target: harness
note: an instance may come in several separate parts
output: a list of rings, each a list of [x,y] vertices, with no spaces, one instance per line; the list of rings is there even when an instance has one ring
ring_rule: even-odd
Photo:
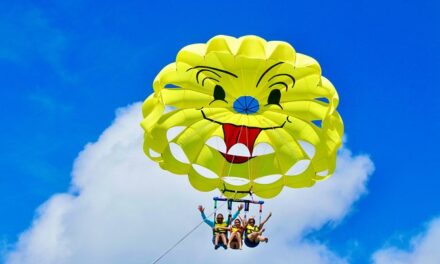
[[[248,191],[227,190],[225,184],[222,193],[230,192],[234,193],[233,198],[219,197],[214,197],[214,224],[213,233],[214,235],[212,240],[214,244],[214,239],[216,234],[225,234],[227,240],[228,233],[226,229],[229,226],[225,223],[232,223],[232,206],[233,202],[240,203],[244,203],[244,220],[246,221],[249,210],[250,204],[254,204],[259,205],[259,219],[261,224],[261,219],[264,201],[255,201],[252,196],[252,188]],[[256,247],[259,243],[259,241],[253,242],[248,239],[247,235],[259,231],[259,227],[247,225],[246,227],[242,227],[238,228],[234,226],[231,226],[230,232],[239,232],[240,234],[244,232],[247,234],[243,236],[244,242],[247,246],[251,248]],[[228,220],[220,224],[216,223],[217,207],[217,202],[219,201],[227,202],[228,212]],[[242,194],[249,194],[251,197],[251,199],[236,199],[235,195],[239,193]],[[222,240],[218,241],[218,245],[222,245]]]
[[[233,226],[232,228],[231,226],[231,233],[236,232],[242,233],[241,232],[242,227],[241,229],[241,227],[237,227]]]
[[[248,224],[246,227],[246,234],[250,234],[254,232],[258,232],[259,230],[258,226],[252,226]]]
[[[226,222],[221,222],[223,223],[215,223],[214,228],[214,234],[223,234],[227,232],[226,228],[228,227],[228,223],[227,225]]]

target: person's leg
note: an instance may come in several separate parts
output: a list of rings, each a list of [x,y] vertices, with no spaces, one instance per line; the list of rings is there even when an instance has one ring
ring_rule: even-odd
[[[216,233],[218,234],[215,234],[215,236],[214,245],[217,246],[219,241],[220,234]]]
[[[238,243],[238,247],[241,251],[242,247],[242,242],[241,235],[238,231],[236,234],[236,236]]]
[[[262,233],[266,230],[264,228],[259,232],[258,232],[259,234],[257,238],[257,241],[263,242],[263,241],[267,243],[268,242],[268,238],[263,236],[262,237]]]
[[[257,241],[257,237],[261,234],[258,232],[252,232],[252,233],[247,235],[248,239],[253,242],[256,242]]]
[[[228,248],[233,249],[239,249],[239,245],[237,240],[235,236],[234,240],[231,241],[230,239],[229,242]]]
[[[220,234],[221,239],[222,239],[223,244],[227,249],[227,242],[225,234]]]
[[[231,243],[234,239],[236,236],[237,232],[232,232],[230,238],[229,237],[228,247],[231,247]]]
[[[268,242],[268,238],[263,236],[259,235],[257,238],[258,241],[263,242],[263,241],[267,243]]]

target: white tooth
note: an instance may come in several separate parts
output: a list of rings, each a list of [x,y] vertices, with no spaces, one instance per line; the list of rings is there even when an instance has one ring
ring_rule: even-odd
[[[217,136],[214,136],[207,140],[205,144],[223,153],[226,153],[226,145],[224,141],[221,137]]]
[[[185,153],[182,148],[178,144],[171,142],[169,145],[171,153],[174,157],[177,160],[183,163],[189,163],[189,161]]]
[[[161,154],[151,149],[149,149],[149,153],[151,157],[156,158],[161,156]]]
[[[321,171],[316,173],[316,175],[321,176],[327,176],[328,174],[328,169],[327,169],[323,171]]]
[[[170,142],[180,134],[186,127],[184,126],[177,126],[170,128],[167,132],[167,136],[168,142]]]
[[[165,108],[163,114],[166,114],[173,111],[177,109],[176,107],[168,105],[165,105]]]
[[[251,157],[250,151],[249,150],[246,145],[245,145],[241,143],[236,143],[238,144],[233,145],[230,149],[227,154],[236,156]]]
[[[220,178],[214,172],[209,169],[204,167],[197,164],[192,164],[192,166],[196,172],[200,174],[202,176],[209,179],[215,179]]]
[[[270,184],[275,182],[279,180],[282,176],[283,175],[277,174],[273,174],[275,175],[270,175],[264,176],[254,180],[255,183],[262,184]]]
[[[263,142],[258,144],[253,148],[252,157],[265,155],[269,154],[274,153],[274,150],[270,144]]]
[[[310,160],[309,160],[303,159],[305,160],[300,160],[295,163],[286,173],[287,176],[291,176],[298,175],[304,172],[308,167],[310,163]]]
[[[315,146],[308,142],[302,140],[298,140],[298,142],[301,146],[304,151],[308,156],[311,160],[314,157],[315,153]]]
[[[223,177],[222,180],[227,183],[232,185],[239,186],[245,185],[249,183],[250,181],[247,179],[242,178],[238,177],[230,176],[226,176],[228,177]]]

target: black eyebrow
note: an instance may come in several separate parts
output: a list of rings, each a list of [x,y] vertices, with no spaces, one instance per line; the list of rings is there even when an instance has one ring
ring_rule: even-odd
[[[205,79],[206,80],[208,79],[218,82],[220,81],[216,79],[211,77],[205,77],[202,81],[202,86],[204,86]]]
[[[198,84],[199,82],[199,75],[203,72],[207,71],[212,73],[216,75],[217,77],[221,78],[221,76],[217,73],[209,69],[202,69],[198,71],[196,75],[196,80]]]
[[[266,69],[266,70],[260,77],[256,85],[257,88],[260,82],[264,76],[266,74],[272,69],[277,66],[285,62],[279,62]]]
[[[213,67],[208,66],[204,66],[200,65],[201,66],[195,66],[191,68],[187,69],[187,72],[194,69],[207,69],[214,70],[224,73],[228,74],[236,78],[237,78],[239,77],[235,74],[225,70]]]
[[[273,86],[280,84],[284,85],[284,86],[286,89],[287,92],[288,88],[288,87],[286,83],[284,82],[277,82],[272,84],[268,87],[271,88]]]
[[[276,77],[281,76],[288,76],[292,81],[293,82],[292,86],[293,88],[293,84],[294,85],[296,81],[294,77],[292,75],[285,73],[280,73],[282,74],[277,74],[273,76],[271,78],[270,77],[268,81],[269,81]]]

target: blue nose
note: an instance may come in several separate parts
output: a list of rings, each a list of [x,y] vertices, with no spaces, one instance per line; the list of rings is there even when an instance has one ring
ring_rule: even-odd
[[[253,114],[259,111],[259,105],[258,101],[254,98],[250,96],[241,96],[234,101],[233,107],[236,112],[243,114]]]

